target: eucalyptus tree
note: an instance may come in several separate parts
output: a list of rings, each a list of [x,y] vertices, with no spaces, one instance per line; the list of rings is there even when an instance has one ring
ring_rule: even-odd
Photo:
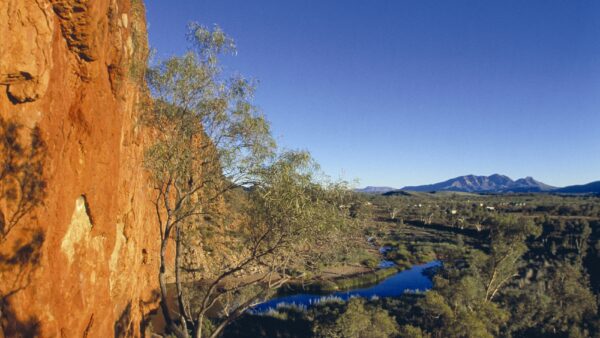
[[[153,100],[144,110],[143,121],[150,129],[153,143],[145,153],[145,167],[149,171],[156,193],[153,200],[161,238],[159,279],[162,311],[169,331],[180,337],[188,337],[188,324],[195,322],[182,292],[181,267],[183,234],[186,225],[209,213],[211,205],[221,199],[225,192],[235,187],[247,185],[253,181],[253,174],[272,153],[274,142],[270,134],[268,123],[251,102],[254,86],[250,81],[240,77],[226,78],[218,61],[218,55],[235,51],[234,41],[217,27],[211,30],[197,24],[190,24],[188,36],[191,48],[185,55],[172,57],[158,63],[147,70],[146,77]],[[178,306],[177,318],[173,318],[167,303],[166,254],[168,243],[172,238],[175,242],[175,270]]]
[[[468,250],[466,254],[458,251],[454,253],[455,257],[445,260],[444,267],[434,278],[435,287],[418,303],[424,314],[423,319],[426,328],[430,329],[434,337],[497,337],[505,329],[510,316],[506,304],[507,298],[500,295],[512,290],[509,286],[520,277],[519,270],[525,263],[522,256],[528,249],[526,240],[540,235],[541,229],[529,219],[521,217],[496,216],[489,223],[490,234],[486,241],[487,252],[475,249]]]
[[[326,183],[316,178],[317,167],[308,154],[303,152],[285,152],[257,172],[257,181],[249,189],[245,213],[247,217],[245,224],[238,228],[236,235],[230,239],[229,246],[236,246],[238,253],[235,261],[223,260],[214,264],[210,283],[194,286],[195,300],[192,312],[196,313],[196,337],[202,336],[205,327],[210,327],[209,337],[217,337],[226,326],[238,318],[248,309],[264,299],[273,291],[292,279],[300,279],[318,270],[321,264],[334,256],[337,248],[343,246],[349,220],[348,210],[340,207],[350,192],[343,183]],[[220,319],[215,321],[215,325],[205,325],[207,311],[214,307],[219,308]],[[234,278],[236,274],[245,271],[256,271],[251,274],[245,274],[245,278]]]
[[[251,103],[253,84],[240,77],[225,79],[217,58],[219,54],[234,51],[233,41],[217,28],[210,30],[192,23],[188,36],[193,48],[184,55],[164,60],[148,70],[147,79],[153,99],[145,111],[143,122],[150,127],[154,143],[145,152],[145,166],[151,176],[156,192],[153,198],[161,240],[159,280],[162,312],[169,332],[179,337],[217,336],[246,310],[291,279],[299,278],[318,268],[327,259],[334,256],[333,251],[343,240],[348,211],[345,207],[348,191],[343,183],[327,183],[317,176],[318,167],[306,152],[286,152],[274,157],[274,146],[268,124]],[[208,226],[206,219],[223,217],[224,210],[216,207],[235,191],[241,192],[241,203],[236,206],[242,217],[233,225],[228,225],[231,233],[220,243],[212,243],[202,233]],[[177,309],[170,309],[167,300],[167,247],[172,240],[175,245],[175,284]],[[218,249],[233,251],[236,255],[228,255],[220,251],[210,257],[211,264],[194,265],[192,251],[205,249],[214,244]],[[219,319],[207,321],[207,311],[217,308]],[[201,238],[196,248],[190,238]],[[191,284],[189,277],[200,280]]]
[[[494,218],[490,226],[490,237],[489,241],[490,253],[486,258],[480,261],[474,260],[472,264],[478,268],[485,285],[485,300],[489,302],[497,296],[498,292],[514,279],[519,276],[518,270],[523,264],[522,256],[528,249],[526,241],[529,237],[536,237],[540,236],[542,229],[531,220],[521,217],[515,217],[505,216]]]

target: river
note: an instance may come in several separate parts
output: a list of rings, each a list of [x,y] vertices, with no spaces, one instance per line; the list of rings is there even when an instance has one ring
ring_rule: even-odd
[[[333,292],[328,294],[313,294],[303,293],[286,296],[276,297],[255,306],[251,311],[255,313],[261,313],[275,308],[280,304],[291,304],[308,307],[322,300],[323,298],[334,297],[346,300],[352,297],[362,297],[366,298],[379,297],[396,297],[408,291],[424,291],[432,288],[432,282],[430,278],[424,274],[424,270],[442,265],[440,261],[434,261],[420,265],[416,265],[409,269],[399,272],[370,287]]]

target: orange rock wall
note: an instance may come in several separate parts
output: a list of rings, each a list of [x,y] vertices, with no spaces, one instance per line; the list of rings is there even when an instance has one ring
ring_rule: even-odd
[[[140,336],[141,324],[157,304],[158,234],[150,200],[151,190],[142,168],[144,137],[138,122],[140,100],[146,95],[141,72],[147,55],[147,43],[144,8],[140,0],[1,0],[0,5],[0,117],[23,125],[25,131],[38,127],[47,150],[43,176],[46,182],[46,193],[43,203],[25,216],[0,245],[0,269],[2,305],[1,336],[89,337]],[[8,259],[23,247],[29,250],[22,261]]]

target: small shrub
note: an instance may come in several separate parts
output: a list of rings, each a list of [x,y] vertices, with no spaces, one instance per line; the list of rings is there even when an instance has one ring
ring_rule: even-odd
[[[365,259],[360,263],[372,269],[377,268],[379,263],[379,262],[376,258],[370,257]]]

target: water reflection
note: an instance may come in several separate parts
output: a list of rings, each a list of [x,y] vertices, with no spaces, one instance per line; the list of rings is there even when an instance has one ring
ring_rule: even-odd
[[[334,292],[327,295],[309,294],[298,294],[287,296],[277,297],[260,304],[253,308],[253,312],[258,313],[266,311],[276,308],[279,304],[291,304],[307,307],[319,302],[322,298],[334,297],[346,300],[352,297],[361,297],[365,298],[380,297],[396,297],[408,291],[424,291],[432,288],[432,282],[430,278],[422,272],[427,269],[441,266],[441,261],[433,261],[422,265],[417,265],[407,270],[402,271],[390,277],[371,287]]]

